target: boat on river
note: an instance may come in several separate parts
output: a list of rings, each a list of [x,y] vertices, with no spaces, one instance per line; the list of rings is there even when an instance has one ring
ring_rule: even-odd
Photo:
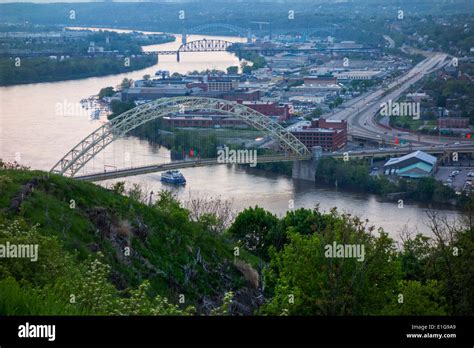
[[[186,180],[183,175],[182,173],[181,173],[177,170],[172,170],[161,174],[161,181],[167,183],[178,185],[184,185],[186,184]]]

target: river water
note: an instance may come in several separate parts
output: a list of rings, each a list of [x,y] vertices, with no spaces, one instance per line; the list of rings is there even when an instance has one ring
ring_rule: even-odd
[[[73,146],[106,121],[105,117],[91,122],[89,113],[80,108],[80,100],[98,93],[102,87],[119,85],[123,78],[141,79],[144,74],[154,75],[157,70],[184,73],[195,70],[216,69],[225,70],[228,66],[239,65],[238,59],[232,54],[224,52],[182,54],[179,64],[174,56],[160,56],[158,64],[146,69],[123,74],[69,81],[20,85],[0,88],[0,158],[9,161],[15,160],[34,169],[48,170]],[[187,181],[186,187],[178,188],[161,185],[158,173],[126,178],[127,186],[137,182],[147,190],[156,192],[163,188],[175,191],[177,196],[184,200],[197,196],[220,197],[231,201],[237,211],[257,204],[279,215],[283,214],[293,206],[311,208],[319,205],[321,210],[328,210],[334,207],[369,220],[375,227],[383,227],[392,237],[397,238],[399,232],[406,226],[410,231],[431,234],[426,225],[426,209],[420,205],[405,203],[402,210],[394,203],[381,202],[373,195],[352,193],[317,187],[312,183],[296,181],[284,176],[237,167],[222,166],[182,169]],[[132,137],[117,140],[88,164],[83,173],[100,171],[104,168],[134,166],[169,161],[169,150],[151,146],[145,141]],[[181,44],[180,35],[175,42],[149,46],[144,50],[174,50]],[[450,210],[438,210],[449,218],[455,218],[458,213]],[[189,35],[188,41],[204,38],[216,38],[215,36]],[[236,42],[245,40],[237,37],[222,37],[226,40]],[[109,181],[102,184],[109,185],[114,181]]]

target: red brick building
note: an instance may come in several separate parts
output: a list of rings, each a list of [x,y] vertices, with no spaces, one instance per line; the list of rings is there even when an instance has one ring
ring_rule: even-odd
[[[222,99],[228,100],[231,101],[236,101],[240,100],[245,101],[256,101],[260,99],[261,95],[261,94],[260,90],[251,90],[247,89],[239,89],[232,91],[227,91],[222,93]]]
[[[313,120],[310,126],[304,126],[291,132],[304,144],[310,149],[315,146],[321,146],[326,151],[334,151],[344,147],[347,141],[347,123],[344,121],[333,121],[320,118],[317,120]]]
[[[449,117],[445,118],[439,118],[438,123],[439,127],[442,128],[469,128],[469,118],[454,118]]]
[[[276,117],[280,122],[288,120],[292,116],[291,111],[290,105],[286,104],[281,105],[277,103],[273,103],[256,101],[247,101],[237,100],[237,103],[242,104],[250,108],[267,116],[272,117]]]
[[[305,76],[304,79],[304,84],[308,85],[315,84],[324,85],[328,85],[337,84],[337,78],[332,76],[333,75],[320,75],[316,76]]]

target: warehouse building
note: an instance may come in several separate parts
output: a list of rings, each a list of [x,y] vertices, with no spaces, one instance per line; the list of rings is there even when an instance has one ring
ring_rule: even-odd
[[[395,175],[403,177],[416,178],[425,177],[431,175],[436,169],[437,158],[424,152],[420,151],[417,151],[398,158],[393,158],[386,162],[384,166],[384,171],[386,175]]]

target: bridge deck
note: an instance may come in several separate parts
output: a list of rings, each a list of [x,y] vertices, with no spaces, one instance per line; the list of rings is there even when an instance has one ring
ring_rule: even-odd
[[[75,179],[87,181],[99,181],[124,177],[172,170],[193,167],[198,167],[223,164],[228,164],[226,163],[218,162],[217,159],[204,159],[200,160],[194,160],[178,161],[169,163],[122,169],[100,173],[89,174],[74,177]],[[296,156],[276,155],[274,156],[257,156],[258,163],[285,162],[299,160],[306,160],[310,158],[310,156]],[[246,163],[238,163],[242,165]]]

